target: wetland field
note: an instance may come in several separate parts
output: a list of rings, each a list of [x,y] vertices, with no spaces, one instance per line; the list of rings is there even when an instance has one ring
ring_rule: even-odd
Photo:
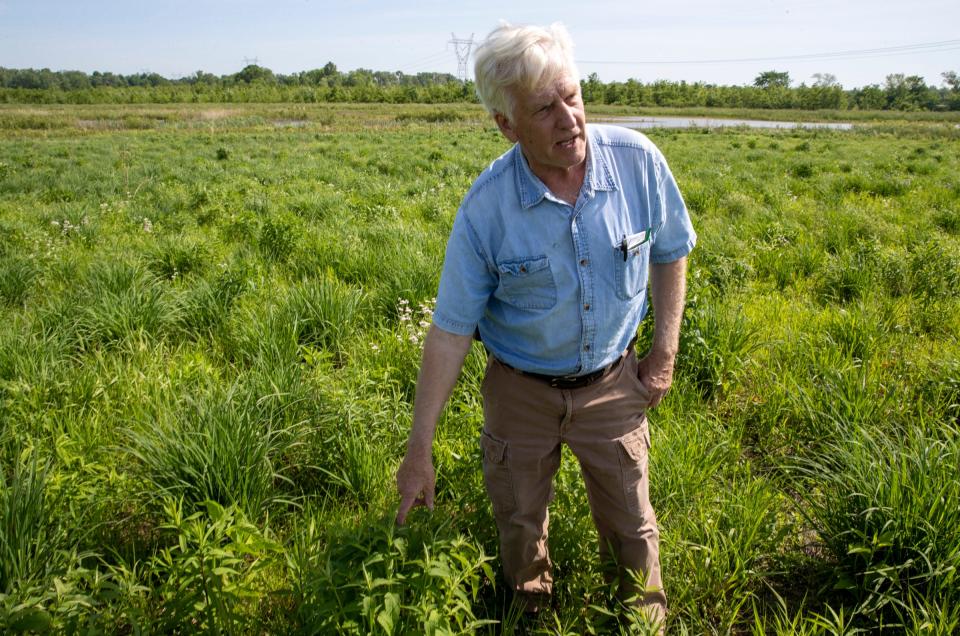
[[[428,326],[446,239],[460,199],[482,168],[509,146],[477,106],[203,105],[164,106],[0,106],[0,628],[1,632],[360,634],[635,634],[638,617],[619,610],[601,579],[594,531],[576,462],[565,453],[551,510],[551,548],[556,574],[556,605],[532,624],[521,625],[500,580],[495,527],[480,475],[482,348],[476,344],[437,431],[437,510],[414,512],[406,527],[396,529],[394,472],[404,451],[423,336]],[[651,495],[660,523],[670,634],[955,634],[960,629],[960,132],[954,119],[879,119],[859,114],[853,130],[710,128],[646,129],[671,163],[700,237],[689,266],[688,298],[674,388],[651,416]],[[650,337],[650,322],[641,325],[640,348]],[[603,115],[640,115],[621,108]]]

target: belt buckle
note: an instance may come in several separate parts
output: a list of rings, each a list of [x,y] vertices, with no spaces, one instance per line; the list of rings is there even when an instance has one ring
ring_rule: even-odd
[[[567,375],[569,376],[557,376],[550,379],[550,383],[551,388],[568,388],[572,386],[575,386],[580,379],[580,376]]]

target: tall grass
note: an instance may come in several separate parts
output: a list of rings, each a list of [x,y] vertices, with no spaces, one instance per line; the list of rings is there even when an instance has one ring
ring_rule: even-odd
[[[228,390],[185,399],[183,403],[170,405],[158,412],[156,421],[144,422],[129,431],[129,439],[123,450],[138,462],[134,468],[143,481],[142,496],[148,499],[179,498],[191,507],[208,500],[227,506],[235,505],[252,518],[260,518],[272,506],[288,502],[276,485],[284,479],[284,467],[279,462],[282,454],[298,441],[299,423],[286,426],[264,415],[263,402],[235,385]]]
[[[48,493],[47,485],[50,479],[52,466],[50,462],[41,462],[36,452],[29,453],[23,458],[8,451],[4,453],[3,464],[0,469],[0,589],[9,594],[16,587],[41,580],[50,574],[64,571],[66,564],[61,552],[65,547],[66,530],[56,514],[56,506]]]
[[[180,307],[156,279],[146,273],[139,266],[113,262],[106,262],[93,267],[79,290],[78,307],[75,313],[62,306],[58,311],[69,312],[61,318],[74,324],[68,326],[73,332],[80,348],[85,349],[102,345],[110,346],[141,337],[146,338],[162,337],[174,326],[180,315]]]
[[[904,430],[861,425],[839,432],[819,453],[796,464],[797,490],[802,498],[802,512],[815,527],[824,546],[838,565],[837,573],[830,573],[834,589],[846,591],[855,600],[857,609],[879,621],[885,616],[905,621],[912,606],[922,598],[936,598],[947,607],[956,606],[960,563],[960,509],[955,504],[960,498],[956,469],[960,462],[960,432],[955,425],[934,422]]]

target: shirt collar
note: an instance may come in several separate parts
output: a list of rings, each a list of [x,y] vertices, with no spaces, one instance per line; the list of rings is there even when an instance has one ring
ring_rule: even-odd
[[[603,154],[595,151],[597,145],[593,138],[593,128],[587,124],[587,169],[581,191],[586,197],[593,197],[596,191],[611,191],[617,189],[616,182]],[[546,196],[548,189],[539,178],[531,170],[518,143],[513,147],[516,183],[520,198],[521,205],[524,209],[528,209],[537,204]]]

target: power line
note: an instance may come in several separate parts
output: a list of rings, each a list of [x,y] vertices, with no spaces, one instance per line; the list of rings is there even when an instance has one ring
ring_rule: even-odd
[[[448,53],[448,49],[435,52],[407,63],[400,66],[402,68],[419,65],[425,62],[431,62],[442,57],[446,57]]]
[[[806,54],[742,58],[686,60],[652,60],[630,61],[576,60],[581,64],[630,65],[667,65],[696,64],[721,64],[778,61],[830,59],[851,59],[890,56],[896,55],[948,51],[960,49],[960,39],[889,47]]]
[[[425,69],[431,67],[435,70],[437,65],[448,58],[449,54],[449,50],[450,49],[429,55],[409,63],[399,66],[400,69],[403,69],[407,72],[412,72]]]
[[[458,73],[463,82],[467,82],[467,65],[470,53],[473,43],[473,33],[469,39],[457,38],[455,34],[451,33],[452,38],[449,43],[454,44],[456,56],[458,60]]]

